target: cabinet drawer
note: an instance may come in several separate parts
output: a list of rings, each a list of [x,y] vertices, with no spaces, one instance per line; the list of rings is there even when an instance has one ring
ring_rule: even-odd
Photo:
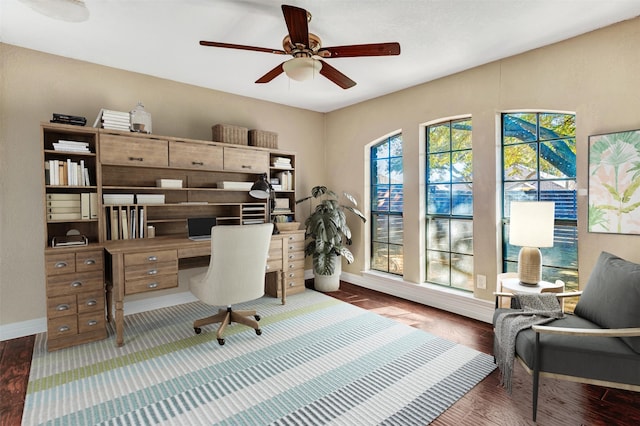
[[[135,280],[127,280],[125,284],[125,295],[140,293],[176,287],[178,286],[178,275],[177,274],[163,275]]]
[[[304,254],[304,241],[288,241],[284,243],[287,245],[288,251],[289,253],[296,252],[303,252]]]
[[[46,260],[46,272],[47,276],[50,276],[64,274],[75,272],[75,253],[71,252],[70,253],[66,253],[47,255],[45,256]]]
[[[49,320],[47,329],[48,333],[48,339],[52,339],[67,336],[71,336],[76,335],[78,331],[77,324],[77,315],[70,315],[51,319]]]
[[[63,295],[76,294],[82,292],[95,290],[95,291],[104,289],[103,275],[101,271],[99,272],[75,273],[62,276],[58,276],[50,277],[47,281],[47,297],[55,297]]]
[[[286,235],[286,241],[291,243],[292,242],[304,242],[305,238],[305,233],[303,232],[296,232],[298,233],[294,233]]]
[[[103,271],[103,250],[94,250],[92,251],[86,251],[76,253],[76,272]]]
[[[289,294],[291,289],[295,288],[304,287],[304,278],[305,277],[301,276],[300,277],[296,277],[292,278],[287,277],[285,281],[285,286],[287,290],[288,295]]]
[[[304,268],[304,259],[300,259],[300,260],[291,261],[287,261],[285,264],[285,272],[288,273],[289,271],[298,270],[296,269],[303,270]]]
[[[264,172],[268,172],[269,164],[269,156],[268,152],[259,151],[232,147],[224,147],[224,170],[242,171],[251,173]]]
[[[301,260],[304,261],[305,255],[305,254],[303,250],[298,250],[296,251],[289,251],[287,255],[287,261],[289,262],[297,260]]]
[[[78,315],[78,329],[79,333],[83,333],[90,332],[96,330],[100,330],[105,328],[105,313],[102,311],[96,311]]]
[[[281,258],[279,259],[268,259],[266,267],[266,271],[276,271],[281,269],[282,265],[282,260]]]
[[[90,292],[82,293],[77,295],[77,307],[78,313],[97,312],[104,312],[105,306],[105,291],[96,291],[94,292]]]
[[[139,166],[151,166],[164,167],[168,166],[168,140],[145,139],[132,137],[109,135],[101,135],[100,140],[100,159],[103,164],[113,164]]]
[[[173,261],[165,262],[148,262],[147,264],[137,265],[132,265],[125,267],[125,280],[148,278],[153,279],[154,276],[170,274],[177,274],[178,270],[178,264],[177,259]]]
[[[77,311],[76,295],[66,295],[66,296],[62,296],[50,298],[47,301],[47,315],[49,319],[68,315],[75,315]]]
[[[131,265],[148,265],[159,262],[177,261],[177,250],[159,250],[157,251],[143,252],[139,253],[127,254],[124,255],[124,259],[125,269]]]
[[[173,167],[204,170],[223,170],[223,148],[219,146],[211,144],[204,144],[181,141],[169,141],[169,166]]]

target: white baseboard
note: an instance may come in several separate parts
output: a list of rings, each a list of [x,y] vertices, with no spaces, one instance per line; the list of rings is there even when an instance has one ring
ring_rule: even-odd
[[[190,291],[148,298],[124,303],[124,311],[126,315],[143,312],[166,307],[192,302],[198,300]],[[27,336],[40,333],[47,331],[47,322],[45,317],[36,319],[4,325],[0,325],[0,341]]]

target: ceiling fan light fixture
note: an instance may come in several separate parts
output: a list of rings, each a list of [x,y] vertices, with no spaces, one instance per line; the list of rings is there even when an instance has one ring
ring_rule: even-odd
[[[20,0],[24,3],[36,11],[44,15],[52,18],[69,22],[81,22],[86,21],[89,17],[89,11],[84,1],[82,0]]]
[[[298,57],[287,61],[282,66],[284,71],[289,78],[299,81],[305,81],[313,78],[313,76],[319,73],[322,68],[322,63],[314,58],[308,57]]]

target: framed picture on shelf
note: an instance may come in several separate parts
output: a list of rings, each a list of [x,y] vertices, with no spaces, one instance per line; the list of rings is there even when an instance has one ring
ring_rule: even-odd
[[[640,234],[640,130],[626,131],[589,136],[588,179],[588,231],[598,233],[631,234]]]

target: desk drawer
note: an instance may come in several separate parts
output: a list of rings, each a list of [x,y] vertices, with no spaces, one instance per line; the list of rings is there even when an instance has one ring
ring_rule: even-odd
[[[48,331],[48,339],[52,339],[67,336],[72,336],[76,335],[78,331],[77,322],[77,315],[68,315],[62,317],[51,319],[48,322],[47,333]]]
[[[160,262],[177,261],[177,250],[156,250],[158,251],[153,251],[129,254],[124,254],[124,259],[125,269],[132,265],[148,265]]]
[[[205,170],[222,170],[223,166],[223,147],[212,144],[204,144],[181,141],[169,141],[169,163],[170,167],[174,167]]]
[[[77,252],[75,261],[76,265],[76,272],[103,271],[103,250],[93,250],[95,251]]]
[[[64,296],[55,297],[47,299],[47,311],[49,319],[70,315],[75,315],[77,311],[76,295],[66,295]]]
[[[209,256],[211,252],[211,247],[210,242],[205,245],[203,244],[197,247],[182,248],[178,249],[178,258],[182,259],[187,258]]]
[[[304,244],[305,238],[305,233],[303,232],[295,232],[297,233],[286,234],[286,241],[290,243],[293,242],[303,242]]]
[[[287,255],[287,260],[285,260],[289,263],[293,261],[295,261],[302,260],[304,263],[305,255],[304,251],[289,251]]]
[[[146,139],[135,137],[130,137],[104,134],[100,136],[100,159],[103,164],[108,164],[142,166],[151,166],[168,167],[168,140]]]
[[[164,262],[152,262],[140,265],[133,265],[125,267],[125,280],[128,281],[133,279],[152,278],[159,275],[177,274],[178,270],[178,263],[176,259],[172,261]]]
[[[85,333],[90,332],[96,330],[101,330],[105,329],[105,313],[102,311],[98,311],[94,312],[91,312],[78,315],[78,329],[79,333]]]
[[[45,256],[46,264],[46,272],[47,276],[50,276],[64,274],[75,272],[75,253],[72,252],[70,253],[47,255]]]
[[[303,258],[298,260],[288,261],[285,264],[285,266],[284,271],[287,273],[291,271],[300,270],[304,270],[304,260]]]
[[[163,275],[141,279],[135,280],[127,280],[125,284],[125,295],[129,295],[133,294],[159,290],[164,289],[178,287],[178,276],[176,272],[175,274]]]
[[[103,290],[104,286],[103,274],[101,270],[97,272],[74,273],[65,275],[49,277],[47,283],[48,292],[47,290],[48,297],[55,297],[64,295],[77,294],[82,292]]]
[[[90,292],[82,293],[77,295],[77,306],[78,313],[99,312],[104,313],[105,305],[105,295],[104,291],[96,291],[94,292]]]

